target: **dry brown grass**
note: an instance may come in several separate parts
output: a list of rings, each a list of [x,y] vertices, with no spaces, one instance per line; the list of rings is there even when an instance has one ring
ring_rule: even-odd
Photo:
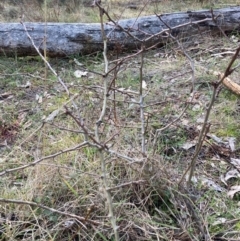
[[[229,199],[226,194],[227,187],[220,180],[230,166],[225,157],[211,148],[212,138],[203,146],[197,165],[195,176],[197,181],[190,190],[177,185],[192,158],[194,148],[183,150],[182,145],[196,140],[204,113],[212,91],[211,82],[215,78],[204,71],[202,67],[224,71],[231,56],[219,58],[210,54],[221,52],[221,48],[235,48],[237,44],[226,42],[221,38],[209,35],[194,37],[201,40],[198,47],[191,49],[182,43],[196,64],[196,90],[198,95],[185,112],[181,119],[162,132],[156,140],[156,130],[162,128],[175,119],[185,108],[190,96],[191,82],[190,64],[181,52],[175,42],[144,54],[144,79],[147,84],[145,101],[146,141],[146,155],[142,154],[141,143],[142,142],[140,108],[132,99],[138,100],[139,82],[139,67],[142,59],[138,56],[124,62],[116,80],[115,95],[110,92],[106,113],[103,122],[100,126],[99,137],[102,143],[108,140],[109,148],[120,155],[109,154],[107,150],[103,153],[106,164],[106,177],[108,186],[111,190],[112,203],[121,240],[212,240],[218,236],[236,239],[240,238],[239,225],[238,197],[234,200]],[[2,174],[0,182],[0,196],[4,199],[19,200],[19,204],[1,199],[0,212],[0,240],[114,240],[112,228],[108,215],[109,204],[104,193],[100,150],[92,146],[87,146],[77,150],[68,151],[27,168]],[[0,125],[9,131],[1,133],[0,158],[0,172],[25,165],[49,155],[66,150],[84,141],[82,130],[73,118],[66,114],[63,106],[69,100],[62,87],[49,72],[45,81],[45,65],[37,58],[17,58],[0,58],[1,86],[0,94],[8,92],[11,98],[0,97]],[[77,79],[73,73],[79,68],[72,59],[53,59],[49,60],[53,67],[57,69],[72,94],[80,94],[73,102],[66,104],[74,116],[83,118],[90,137],[94,136],[97,121],[101,112],[103,97],[102,77],[92,73],[90,70],[103,71],[103,60],[100,54],[96,56],[82,56],[77,59],[89,70],[89,76]],[[32,1],[22,0],[18,7],[15,1],[3,1],[0,6],[7,10],[14,9],[19,13],[23,13],[28,21],[45,21],[50,21],[93,22],[98,21],[97,8],[82,7],[78,1],[50,1],[46,9],[41,1]],[[222,90],[212,112],[211,121],[211,133],[223,138],[235,137],[238,148],[240,139],[238,116],[238,98],[226,90]],[[135,3],[138,9],[129,8],[130,1],[111,1],[103,3],[112,15],[121,18],[152,14],[155,10],[165,12],[178,11],[188,9],[190,1],[154,1],[146,6],[144,2]],[[53,122],[42,125],[42,120],[59,107],[60,111]],[[18,21],[18,16],[7,15],[1,14],[3,21]],[[232,77],[236,82],[240,74],[238,68]],[[19,87],[28,81],[32,82],[30,88]],[[232,180],[228,185],[238,185],[238,180]],[[194,2],[190,8],[200,7],[199,3]],[[7,140],[6,132],[11,136],[11,142]],[[210,186],[206,180],[211,180],[215,185]],[[119,155],[128,156],[134,163]],[[43,205],[54,210],[47,209],[36,205]],[[215,186],[226,189],[220,192]],[[42,96],[42,102],[35,96]],[[77,219],[70,214],[84,218]],[[29,205],[23,202],[35,202]],[[109,60],[115,60],[112,55]],[[223,218],[223,223],[217,223]],[[235,158],[240,154],[236,153]]]
[[[1,12],[0,17],[0,21],[19,22],[19,19],[24,13],[25,21],[38,22],[42,22],[46,21],[51,22],[99,22],[99,15],[97,9],[91,7],[93,1],[89,0],[84,1],[80,0],[71,0],[67,1],[55,0],[47,1],[45,6],[45,1],[35,0],[15,0],[11,1],[2,1],[0,5]],[[147,0],[141,1],[138,0],[134,1],[127,0],[129,1],[122,0],[118,1],[111,0],[109,1],[102,1],[103,6],[110,11],[114,19],[128,18],[147,15],[166,13],[176,11],[181,11],[194,10],[206,7],[206,8],[213,7],[224,7],[228,5],[232,5],[237,4],[237,1],[205,1],[202,3],[195,1],[188,0],[182,1],[174,1],[170,0],[158,1]]]

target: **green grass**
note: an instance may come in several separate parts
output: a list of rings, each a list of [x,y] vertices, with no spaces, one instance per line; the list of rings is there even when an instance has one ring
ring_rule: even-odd
[[[49,71],[39,57],[30,57],[0,58],[0,94],[11,92],[12,97],[8,99],[0,98],[0,170],[2,171],[23,166],[49,155],[60,154],[24,169],[10,172],[0,177],[0,197],[4,198],[34,202],[66,213],[61,215],[51,210],[29,205],[1,202],[0,212],[3,216],[16,215],[10,221],[3,217],[3,232],[0,231],[0,240],[36,240],[40,238],[44,240],[114,240],[103,183],[104,179],[109,190],[121,240],[174,240],[189,237],[193,240],[202,240],[199,225],[212,236],[228,233],[229,238],[240,238],[238,215],[239,194],[231,200],[226,194],[202,183],[201,178],[207,178],[226,189],[239,184],[238,180],[233,178],[227,182],[228,188],[220,180],[220,176],[225,174],[232,167],[217,153],[212,151],[210,144],[215,143],[211,138],[203,146],[197,161],[195,176],[197,181],[190,190],[177,186],[194,155],[194,147],[186,151],[181,148],[183,144],[196,141],[202,124],[198,120],[203,118],[212,93],[212,83],[217,78],[204,71],[201,67],[217,70],[223,72],[231,58],[217,60],[211,57],[211,49],[225,46],[235,48],[234,44],[225,42],[219,37],[203,37],[199,35],[201,39],[200,48],[207,51],[196,57],[196,79],[195,88],[197,96],[180,119],[174,122],[158,136],[155,147],[156,130],[165,127],[177,118],[184,109],[190,97],[191,81],[190,64],[184,56],[176,54],[175,43],[145,53],[143,77],[147,84],[147,88],[144,92],[144,120],[146,153],[142,151],[143,136],[141,132],[142,125],[139,106],[131,101],[139,101],[139,74],[140,58],[136,56],[124,62],[116,79],[116,91],[111,90],[108,97],[106,113],[102,122],[95,126],[101,113],[104,95],[103,88],[103,77],[93,72],[104,73],[104,60],[101,53],[85,56],[71,56],[65,59],[49,59],[50,63],[69,88],[71,95],[67,95],[55,76]],[[97,22],[99,18],[97,9],[80,5],[80,1],[48,1],[46,10],[43,1],[34,1],[22,0],[22,9],[28,21],[44,21],[44,12],[48,21],[87,22]],[[210,116],[211,127],[209,133],[226,140],[230,137],[236,137],[236,147],[239,147],[239,134],[238,96],[223,88],[219,94]],[[137,9],[128,8],[128,1],[112,1],[102,3],[115,18],[123,18],[152,14],[201,8],[200,3],[193,1],[168,1],[148,4],[141,13],[144,2],[137,2]],[[5,8],[1,16],[3,21],[17,21],[16,16],[10,13],[16,6],[4,0],[0,5]],[[48,117],[56,108],[61,110],[52,123],[47,123],[41,128],[44,117]],[[76,78],[73,71],[83,69],[89,71],[89,76],[82,78]],[[67,148],[72,148],[84,141],[88,141],[92,144],[78,149],[63,153]],[[97,147],[96,127],[99,131],[99,138],[107,150]],[[78,222],[67,214],[74,214],[86,219]],[[65,113],[64,104],[73,113],[75,120]],[[239,69],[230,77],[237,82]],[[5,129],[14,137],[12,141],[8,140]],[[88,136],[84,135],[83,130],[77,121],[87,129]],[[107,78],[108,86],[114,77],[111,73]],[[84,67],[78,67],[74,61],[75,57]],[[226,222],[215,224],[220,218],[225,218]],[[76,93],[80,94],[72,101],[68,100]],[[27,81],[31,83],[31,87],[23,88]],[[116,56],[109,55],[109,61],[115,60]],[[71,227],[67,227],[68,221],[74,221]],[[42,97],[42,102],[36,99],[37,95]],[[203,6],[209,6],[209,2],[204,2]],[[27,4],[32,4],[31,12]],[[105,161],[105,167],[102,160],[102,154]],[[234,157],[240,158],[237,152]],[[214,6],[222,6],[220,2]],[[1,143],[6,140],[6,145]],[[117,155],[108,151],[114,151]]]

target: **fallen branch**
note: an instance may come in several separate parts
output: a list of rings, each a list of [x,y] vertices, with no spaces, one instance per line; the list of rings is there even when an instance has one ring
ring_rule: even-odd
[[[169,31],[174,36],[188,36],[205,31],[220,32],[232,31],[239,32],[240,5],[235,7],[220,9],[211,11],[211,10],[190,11],[179,13],[173,13],[148,16],[116,21],[112,20],[104,24],[104,30],[108,40],[108,49],[121,49],[122,51],[131,50],[136,50],[144,42],[145,46],[151,46],[155,44],[165,44],[168,38]],[[75,54],[85,54],[103,50],[103,42],[100,23],[93,23],[89,24],[79,23],[25,23],[28,33],[41,53],[43,53],[45,46],[48,57],[63,56],[67,56]],[[0,55],[11,56],[17,55],[19,56],[36,55],[38,54],[27,35],[21,23],[0,23]]]
[[[229,77],[225,77],[222,82],[223,85],[233,93],[239,96],[240,96],[240,85],[236,83],[231,79]],[[219,78],[217,79],[222,79],[224,77],[224,73],[222,73],[218,71],[211,70],[207,70],[207,69],[201,66],[197,66],[199,67],[205,71],[209,74],[211,74],[217,77]],[[234,68],[235,70],[236,68],[236,67]],[[240,66],[236,66],[238,67]]]
[[[225,77],[223,80],[222,84],[232,92],[235,94],[240,96],[240,86],[228,77]],[[222,79],[224,75],[225,74],[215,71],[213,71],[213,75],[220,77],[218,78],[221,79]]]

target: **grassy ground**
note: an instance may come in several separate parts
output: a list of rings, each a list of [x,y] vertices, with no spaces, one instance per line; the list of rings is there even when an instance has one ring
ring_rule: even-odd
[[[84,67],[78,66],[72,57],[65,59],[49,59],[49,62],[61,77],[75,99],[70,101],[63,87],[46,67],[39,57],[30,57],[0,58],[0,233],[0,240],[115,240],[109,210],[112,207],[121,240],[240,240],[239,194],[230,191],[239,188],[239,144],[240,140],[239,111],[239,98],[226,88],[219,89],[218,96],[211,112],[209,121],[211,125],[198,158],[191,188],[186,187],[185,178],[182,185],[178,185],[193,156],[197,140],[212,93],[212,84],[217,78],[205,70],[209,69],[224,72],[232,56],[218,54],[229,50],[233,51],[240,44],[229,41],[222,36],[212,36],[208,34],[193,37],[192,44],[181,42],[195,64],[195,94],[191,102],[192,75],[190,63],[175,43],[144,53],[143,79],[147,86],[143,89],[144,99],[144,115],[141,119],[141,108],[135,102],[139,100],[141,56],[136,56],[124,61],[108,96],[106,112],[101,123],[96,124],[101,114],[104,96],[103,89],[103,78],[95,72],[104,72],[104,61],[101,53],[93,56],[75,56]],[[1,1],[1,21],[19,21],[19,16],[24,13],[25,21],[98,22],[98,9],[89,7],[92,2],[82,1],[43,1]],[[205,1],[201,3],[193,1],[152,1],[148,3],[141,1],[112,1],[102,3],[114,18],[125,18],[164,12],[181,11],[212,7],[224,7],[237,4],[237,1]],[[74,74],[76,70],[83,70],[88,72],[87,76],[79,78]],[[239,67],[231,76],[232,80],[239,84]],[[105,151],[95,143],[97,130],[100,144],[109,146]],[[87,140],[94,144],[81,147],[77,146]],[[117,58],[109,55],[110,67]],[[75,118],[67,115],[65,105]],[[144,117],[144,135],[140,133]],[[51,117],[55,110],[59,110],[54,119]],[[87,139],[82,127],[83,123],[88,135]],[[108,75],[108,85],[114,76]],[[106,200],[108,193],[112,197]],[[238,58],[235,65],[240,63]],[[235,151],[230,150],[234,145]],[[194,45],[198,39],[198,46]]]

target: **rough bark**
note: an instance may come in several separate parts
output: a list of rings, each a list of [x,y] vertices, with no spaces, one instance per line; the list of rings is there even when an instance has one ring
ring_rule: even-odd
[[[120,47],[128,50],[135,49],[141,45],[141,42],[145,42],[146,45],[166,43],[167,39],[166,28],[175,36],[179,35],[184,36],[188,36],[197,32],[206,30],[217,31],[233,31],[240,32],[240,6],[235,7],[215,10],[212,12],[209,10],[191,11],[178,13],[162,14],[160,17],[156,15],[117,21],[118,27],[111,22],[104,23],[105,32],[108,37],[108,44],[111,49]],[[44,45],[44,39],[46,39],[46,48],[48,55],[52,57],[57,56],[67,56],[75,54],[86,54],[102,50],[102,45],[101,27],[99,23],[92,23],[88,24],[80,23],[25,23],[29,33],[36,45],[43,53]],[[0,23],[0,55],[4,55],[8,56],[17,54],[18,56],[35,55],[37,54],[26,34],[21,23]]]

